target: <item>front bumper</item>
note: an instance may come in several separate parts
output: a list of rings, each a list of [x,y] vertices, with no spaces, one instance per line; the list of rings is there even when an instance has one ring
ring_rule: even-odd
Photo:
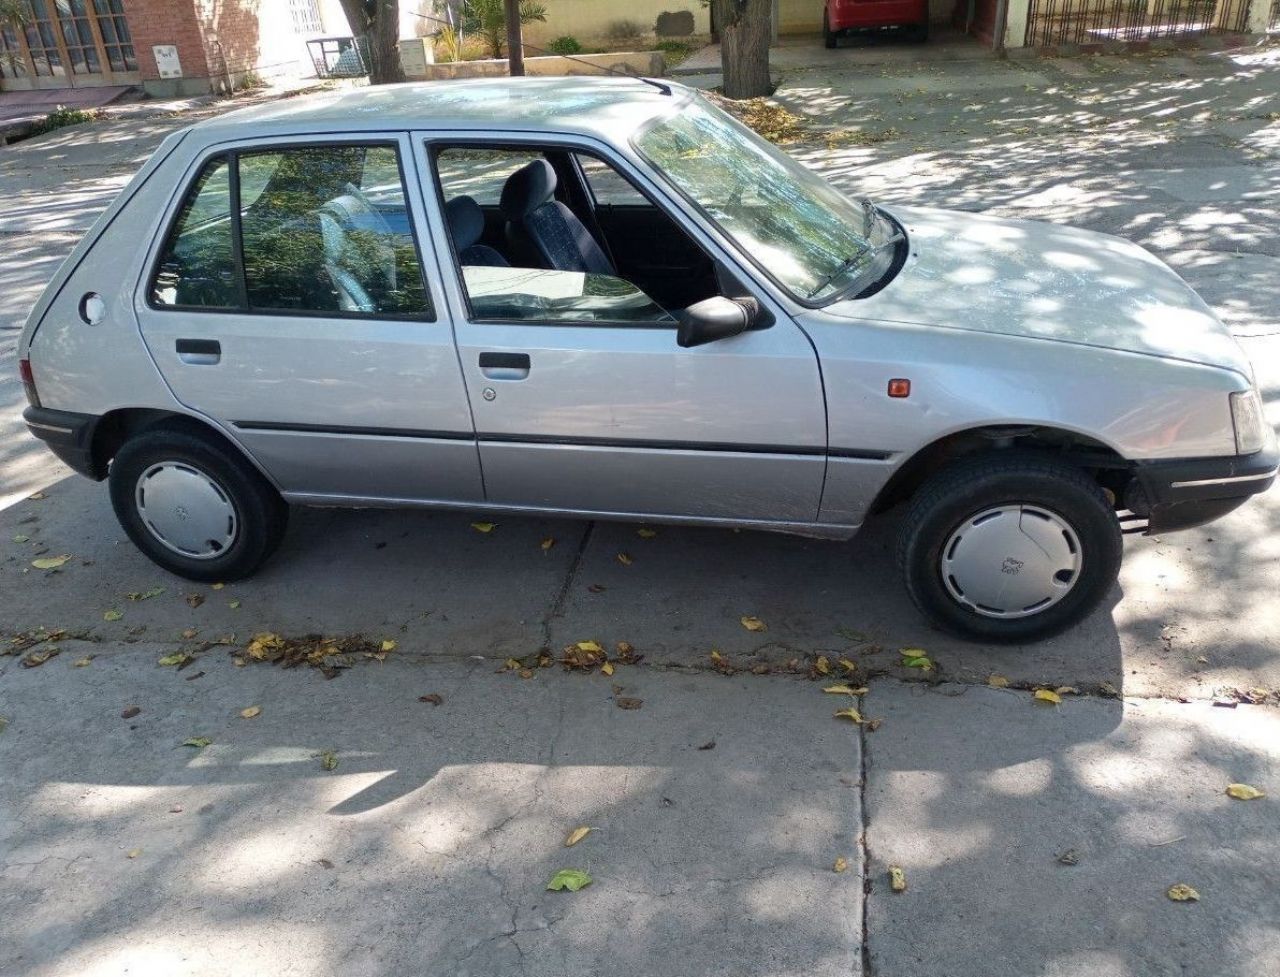
[[[78,473],[99,481],[106,476],[105,466],[96,463],[92,450],[94,435],[100,420],[99,416],[31,406],[24,410],[23,417],[31,433],[45,442],[57,457]]]
[[[1191,528],[1214,520],[1236,509],[1251,497],[1269,489],[1276,480],[1280,451],[1273,438],[1264,449],[1251,455],[1145,462],[1138,462],[1134,482],[1136,489],[1126,499],[1129,509],[1148,519],[1147,534]]]

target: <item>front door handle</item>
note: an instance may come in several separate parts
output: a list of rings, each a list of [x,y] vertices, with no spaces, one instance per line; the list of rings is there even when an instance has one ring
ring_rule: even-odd
[[[195,339],[176,339],[175,348],[180,360],[186,363],[194,365],[215,365],[219,363],[221,353],[220,342],[215,340]]]
[[[479,365],[482,375],[491,380],[523,380],[529,375],[531,364],[530,356],[526,353],[494,352],[484,352],[479,355]]]

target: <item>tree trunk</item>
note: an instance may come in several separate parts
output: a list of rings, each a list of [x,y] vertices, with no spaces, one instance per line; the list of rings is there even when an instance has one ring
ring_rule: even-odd
[[[509,70],[509,75],[513,77],[523,76],[525,72],[523,52],[522,29],[520,13],[520,0],[505,0],[505,8]]]
[[[405,78],[400,58],[398,42],[399,26],[398,0],[340,0],[350,28],[355,36],[366,40],[370,84],[379,84],[403,82]]]
[[[723,93],[727,98],[742,99],[769,95],[773,91],[769,70],[769,49],[771,38],[772,0],[716,0],[717,25],[720,35],[722,69],[724,78]]]

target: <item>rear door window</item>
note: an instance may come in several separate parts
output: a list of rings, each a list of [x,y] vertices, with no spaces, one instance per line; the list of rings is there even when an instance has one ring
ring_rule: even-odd
[[[329,315],[428,319],[431,315],[395,145],[307,146],[243,152],[210,161],[191,189],[162,253],[151,293],[152,305]]]

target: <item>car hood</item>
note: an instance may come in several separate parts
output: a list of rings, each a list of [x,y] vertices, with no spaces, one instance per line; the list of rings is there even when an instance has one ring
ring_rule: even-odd
[[[885,288],[871,297],[836,302],[824,310],[836,316],[969,330],[1116,349],[1222,367],[1252,378],[1251,366],[1239,345],[1194,291],[1164,263],[1137,245],[1113,236],[1045,223],[999,219],[970,213],[898,206],[884,208],[906,227],[912,252],[902,270]]]

